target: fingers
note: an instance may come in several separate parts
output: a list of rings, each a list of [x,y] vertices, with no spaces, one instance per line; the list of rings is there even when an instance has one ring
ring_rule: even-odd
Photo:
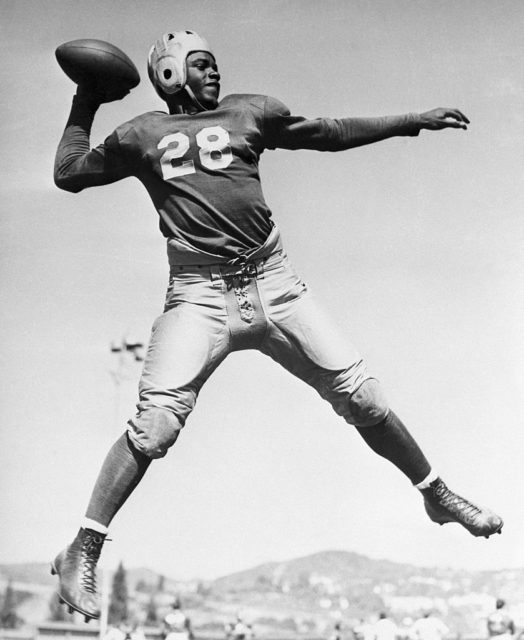
[[[468,125],[470,121],[464,113],[457,109],[448,109],[450,108],[442,110],[444,111],[444,118],[451,118],[457,121],[457,122],[461,122]]]
[[[442,128],[458,128],[466,130],[468,125],[470,121],[464,113],[457,109],[445,108],[447,109],[441,109],[440,119]]]
[[[462,111],[457,110],[457,112],[461,117],[463,121],[464,122],[468,124],[470,123],[470,121],[466,115],[461,112]]]
[[[83,101],[92,105],[97,109],[103,102],[103,96],[98,93],[91,84],[82,83],[78,85],[76,93],[77,97]]]
[[[422,128],[433,130],[439,130],[447,128],[467,129],[467,126],[470,122],[466,115],[460,110],[453,108],[437,108],[421,114],[420,115],[422,124]]]
[[[460,120],[455,119],[454,116],[447,116],[441,123],[441,128],[458,128],[466,130],[467,128],[467,123]]]
[[[92,83],[83,83],[78,85],[77,90],[77,95],[82,98],[91,102],[101,104],[121,100],[130,93],[130,90],[122,87],[118,87],[115,89],[102,86]]]

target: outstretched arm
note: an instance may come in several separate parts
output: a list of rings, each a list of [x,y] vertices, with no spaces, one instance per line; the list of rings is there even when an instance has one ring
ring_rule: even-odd
[[[339,149],[346,149],[373,143],[396,136],[417,136],[421,130],[425,129],[434,131],[449,128],[467,129],[470,120],[459,110],[455,108],[437,108],[420,114],[414,113],[397,116],[388,116],[376,118],[347,118],[333,121],[335,126],[331,125],[330,138],[338,141]]]
[[[438,108],[422,113],[410,113],[402,115],[360,118],[320,118],[309,120],[303,117],[291,116],[287,107],[273,99],[269,99],[267,132],[269,148],[308,149],[323,151],[339,151],[369,144],[397,136],[417,136],[422,129],[437,130],[448,128],[457,128],[466,129],[470,120],[457,108]]]

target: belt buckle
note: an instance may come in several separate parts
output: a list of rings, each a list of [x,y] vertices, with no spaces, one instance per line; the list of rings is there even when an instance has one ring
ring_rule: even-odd
[[[232,273],[224,276],[224,280],[226,281],[228,289],[247,286],[252,278],[257,276],[257,266],[255,262],[249,260],[247,256],[243,255],[240,255],[229,263],[232,267],[238,268]]]

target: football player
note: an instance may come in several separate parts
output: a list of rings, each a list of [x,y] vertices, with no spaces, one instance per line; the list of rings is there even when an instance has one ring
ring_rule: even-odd
[[[166,615],[163,620],[162,636],[164,640],[194,640],[194,636],[190,620],[182,610],[180,600],[175,598],[171,609]]]
[[[101,614],[94,571],[111,521],[142,478],[152,460],[164,456],[177,439],[205,381],[230,352],[237,350],[258,349],[314,388],[348,424],[354,425],[371,449],[393,463],[421,493],[428,516],[436,523],[458,522],[473,535],[487,537],[503,528],[501,518],[451,491],[432,468],[406,427],[389,407],[380,386],[353,345],[321,310],[310,290],[293,268],[261,189],[258,166],[261,153],[270,148],[340,151],[398,136],[417,136],[421,130],[466,129],[469,119],[457,108],[437,108],[426,112],[374,118],[309,119],[292,115],[281,101],[264,95],[231,94],[219,102],[220,75],[214,54],[207,42],[192,31],[176,31],[163,35],[151,48],[148,60],[149,77],[157,93],[167,104],[168,112],[147,112],[116,128],[103,143],[90,151],[90,129],[100,103],[111,100],[88,85],[79,85],[56,157],[54,176],[57,187],[73,192],[134,176],[144,184],[157,211],[161,234],[166,238],[170,275],[164,311],[154,322],[140,382],[137,412],[105,458],[77,536],[54,560],[51,570],[59,575],[59,597],[88,620]]]
[[[488,638],[497,638],[497,640],[510,640],[515,633],[515,623],[505,608],[506,604],[505,600],[501,598],[497,598],[494,611],[488,616],[487,621]]]

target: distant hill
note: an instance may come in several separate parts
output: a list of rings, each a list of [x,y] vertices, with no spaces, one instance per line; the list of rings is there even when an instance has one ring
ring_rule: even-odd
[[[524,569],[493,571],[470,571],[445,568],[423,568],[369,557],[348,551],[329,550],[281,562],[270,562],[210,581],[177,581],[145,568],[126,568],[132,611],[144,611],[153,597],[160,612],[167,610],[175,595],[181,596],[196,628],[222,633],[223,625],[241,611],[256,627],[258,636],[286,637],[324,634],[338,617],[350,625],[360,618],[375,616],[382,609],[388,610],[398,623],[417,616],[426,608],[437,610],[452,629],[464,636],[485,636],[485,617],[491,608],[495,597],[504,597],[511,603],[523,603],[521,608],[513,611],[519,625],[524,628]],[[45,621],[56,580],[50,575],[48,563],[0,564],[0,589],[4,589],[9,580],[21,596],[21,615],[29,625]]]
[[[276,586],[286,583],[293,585],[298,585],[309,582],[309,577],[315,575],[328,577],[333,583],[341,586],[347,584],[358,582],[375,582],[379,575],[381,581],[400,578],[412,575],[414,571],[432,573],[436,570],[416,569],[410,565],[397,563],[386,560],[374,560],[356,553],[345,551],[332,551],[325,551],[279,563],[274,562],[265,564],[243,571],[219,578],[212,583],[215,589],[243,590],[256,588],[262,582],[268,582]]]

